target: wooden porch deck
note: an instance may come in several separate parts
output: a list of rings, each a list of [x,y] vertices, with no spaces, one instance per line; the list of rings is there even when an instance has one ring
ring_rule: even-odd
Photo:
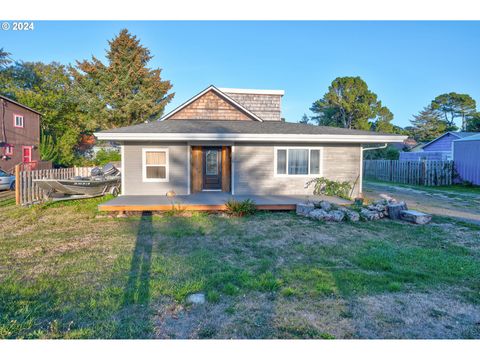
[[[295,210],[296,204],[308,200],[327,200],[333,203],[340,204],[350,204],[351,202],[341,199],[332,197],[320,196],[290,195],[233,195],[223,192],[201,192],[188,195],[177,195],[174,200],[175,208],[179,208],[184,210],[201,211],[219,211],[226,210],[225,202],[232,198],[234,198],[239,201],[250,199],[254,201],[258,210]],[[172,209],[172,203],[165,195],[122,195],[97,206],[100,211],[163,211]]]

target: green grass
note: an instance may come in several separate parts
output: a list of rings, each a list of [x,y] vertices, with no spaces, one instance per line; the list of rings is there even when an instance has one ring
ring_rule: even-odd
[[[260,213],[244,218],[231,218],[205,213],[133,216],[126,218],[97,218],[97,206],[106,198],[52,203],[21,209],[11,204],[0,208],[3,230],[0,236],[0,338],[153,338],[165,333],[172,337],[187,336],[202,338],[222,337],[299,338],[331,338],[340,336],[333,330],[297,314],[325,301],[349,302],[363,295],[399,293],[411,291],[434,291],[448,287],[460,287],[459,296],[470,304],[480,304],[480,256],[478,248],[465,245],[463,239],[478,237],[479,228],[445,218],[434,218],[435,223],[451,225],[448,229],[438,226],[417,226],[389,221],[333,224],[321,223],[298,217],[291,213]],[[195,321],[161,322],[175,309],[187,308],[186,300],[188,294],[205,292],[208,309],[205,313],[192,310],[178,314],[181,319],[198,316]],[[339,309],[339,318],[348,313],[347,309]]]
[[[480,196],[480,186],[471,186],[459,184],[455,184],[446,186],[423,186],[389,182],[382,181],[378,180],[368,179],[364,182],[368,187],[368,183],[393,186],[413,189],[433,193],[437,192],[440,193],[452,193],[462,195],[467,195],[471,194]]]

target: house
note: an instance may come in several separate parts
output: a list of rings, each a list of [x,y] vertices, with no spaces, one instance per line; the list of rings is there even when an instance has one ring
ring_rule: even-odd
[[[466,138],[480,133],[472,132],[448,132],[427,143],[422,146],[421,151],[401,152],[400,155],[400,160],[407,161],[430,160],[453,160],[453,156],[452,152],[453,146],[453,141]]]
[[[37,111],[4,96],[0,96],[0,168],[6,171],[12,171],[15,165],[22,163],[37,163],[40,159],[39,147],[40,143],[40,122],[41,114]]]
[[[459,176],[461,181],[467,181],[475,185],[480,185],[480,134],[459,139],[453,141],[453,156],[455,168]]]
[[[165,194],[171,190],[186,204],[194,198],[209,203],[222,201],[227,195],[239,198],[253,198],[257,201],[265,201],[269,197],[273,204],[282,196],[301,197],[312,193],[312,188],[305,189],[305,182],[310,179],[323,176],[337,181],[349,181],[352,185],[352,198],[362,194],[362,157],[364,144],[370,144],[402,142],[406,137],[372,132],[285,122],[281,118],[281,103],[284,91],[276,90],[225,89],[210,86],[157,121],[126,127],[102,131],[94,135],[100,140],[115,141],[121,144],[122,164],[122,195],[99,208],[106,210],[125,209],[131,210],[160,209],[158,203],[164,201]]]

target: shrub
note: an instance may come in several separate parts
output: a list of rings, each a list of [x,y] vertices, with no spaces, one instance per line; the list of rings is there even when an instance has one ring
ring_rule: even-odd
[[[352,186],[350,182],[346,181],[343,182],[331,180],[323,177],[315,178],[309,181],[305,184],[305,188],[307,188],[312,184],[314,184],[314,189],[313,193],[316,195],[320,195],[337,196],[346,199],[350,199],[350,193]]]
[[[114,150],[110,150],[100,149],[96,154],[94,161],[95,165],[104,165],[110,162],[116,162],[121,160],[121,155],[118,151]]]
[[[231,198],[225,203],[227,210],[225,211],[231,215],[236,216],[240,216],[253,215],[256,211],[256,206],[253,200],[248,199],[241,201],[239,201],[233,198]]]

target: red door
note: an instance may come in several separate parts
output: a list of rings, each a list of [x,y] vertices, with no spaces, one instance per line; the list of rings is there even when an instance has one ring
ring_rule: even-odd
[[[30,163],[32,160],[32,148],[30,147],[22,147],[23,155],[23,163]]]

